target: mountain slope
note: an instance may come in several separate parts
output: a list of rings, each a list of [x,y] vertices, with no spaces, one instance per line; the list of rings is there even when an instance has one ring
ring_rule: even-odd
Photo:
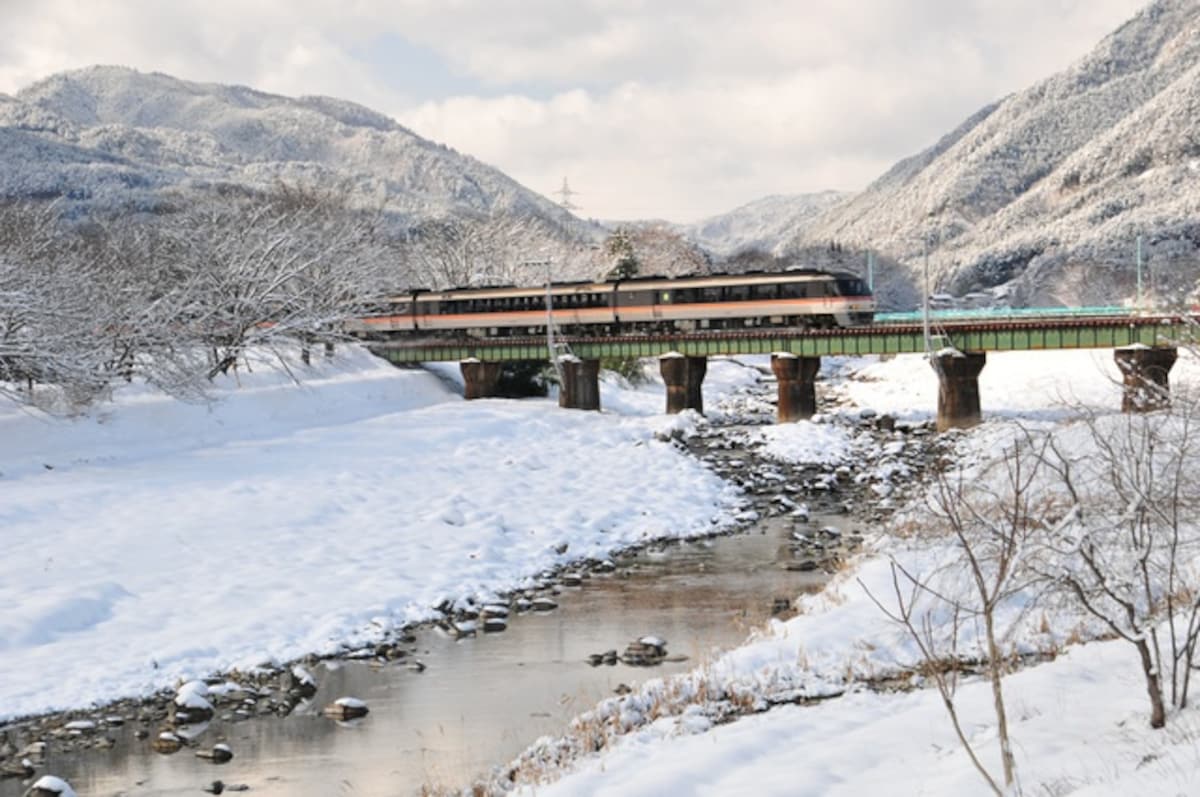
[[[365,201],[385,200],[388,209],[410,217],[499,211],[534,214],[564,225],[575,222],[562,208],[522,186],[492,167],[422,138],[381,114],[351,103],[323,97],[286,98],[238,86],[192,83],[161,74],[147,74],[119,67],[96,67],[54,75],[0,101],[0,131],[23,138],[25,155],[35,139],[46,146],[32,162],[6,147],[0,157],[0,196],[14,197],[51,192],[69,185],[72,198],[114,202],[151,201],[167,187],[193,187],[225,182],[259,188],[277,180],[326,182],[346,186]],[[115,169],[127,177],[124,187],[108,175]]]
[[[849,196],[846,192],[826,191],[818,193],[789,195],[773,195],[741,206],[727,213],[708,218],[694,224],[677,228],[681,232],[707,249],[719,255],[730,255],[738,251],[755,248],[770,251],[777,249],[780,243],[795,235],[797,231]]]
[[[914,265],[928,240],[937,288],[961,292],[1016,280],[1018,300],[1035,303],[1117,300],[1133,293],[1134,238],[1144,233],[1149,264],[1158,269],[1160,289],[1169,281],[1185,279],[1200,247],[1195,220],[1200,214],[1200,134],[1196,125],[1200,79],[1200,4],[1193,0],[1157,0],[1098,45],[1093,52],[1071,68],[979,112],[929,150],[900,163],[857,196],[808,225],[792,244],[811,244],[832,239],[870,248]]]

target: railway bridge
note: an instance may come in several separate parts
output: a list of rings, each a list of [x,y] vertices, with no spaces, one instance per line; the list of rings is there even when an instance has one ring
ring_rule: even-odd
[[[1124,379],[1123,411],[1140,412],[1159,408],[1168,401],[1168,372],[1176,360],[1178,342],[1192,339],[1197,318],[1191,315],[1147,314],[1106,308],[1102,311],[1074,310],[1005,311],[1001,314],[966,313],[934,314],[929,329],[917,313],[880,315],[873,325],[830,329],[757,329],[608,336],[568,336],[556,339],[567,344],[573,354],[559,359],[562,378],[560,406],[581,409],[599,409],[599,359],[657,357],[666,386],[668,412],[703,411],[701,388],[709,355],[769,354],[778,385],[778,421],[783,422],[809,418],[817,411],[814,382],[822,356],[926,353],[939,381],[937,428],[970,427],[981,420],[978,378],[990,351],[1112,348]],[[514,337],[486,338],[418,338],[410,331],[396,334],[373,328],[371,351],[395,363],[459,361],[469,399],[494,396],[504,362],[547,360],[548,348],[546,338]]]

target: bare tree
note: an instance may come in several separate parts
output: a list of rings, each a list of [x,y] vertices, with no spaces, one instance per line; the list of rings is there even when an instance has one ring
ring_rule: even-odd
[[[293,191],[287,194],[236,200],[192,199],[174,218],[167,231],[184,262],[171,304],[179,308],[181,327],[202,340],[210,353],[209,378],[232,368],[248,346],[270,346],[283,339],[300,340],[304,348],[318,341],[331,342],[342,337],[342,321],[362,311],[364,303],[379,294],[382,277],[376,214],[342,207],[336,195]]]
[[[1137,653],[1151,707],[1150,726],[1159,729],[1166,724],[1168,707],[1186,708],[1200,630],[1200,536],[1194,519],[1200,504],[1200,483],[1197,478],[1200,455],[1196,450],[1196,403],[1177,395],[1170,410],[1153,413],[1106,416],[1084,413],[1087,447],[1055,441],[1047,460],[1066,496],[1060,519],[1047,536],[1038,562],[1046,576],[1114,634],[1132,645]]]
[[[130,381],[137,377],[175,397],[191,401],[207,399],[208,385],[203,347],[186,321],[195,301],[183,288],[188,282],[189,257],[176,236],[171,235],[161,219],[113,214],[96,214],[77,230],[87,246],[86,257],[96,270],[99,286],[91,307],[96,349],[109,352],[102,365],[107,379]]]
[[[929,493],[929,508],[935,528],[948,535],[957,556],[950,564],[930,573],[914,573],[894,559],[891,566],[894,604],[867,593],[888,617],[902,626],[916,645],[922,660],[922,669],[935,684],[956,735],[979,772],[995,795],[1010,793],[1017,781],[1003,690],[1003,677],[1008,673],[1013,657],[1009,637],[1020,622],[1038,586],[1038,573],[1026,565],[1027,550],[1045,527],[1046,506],[1038,488],[1046,443],[1025,435],[982,473],[968,477],[962,469],[939,473]],[[1001,780],[996,779],[981,762],[964,734],[956,701],[959,669],[964,665],[960,636],[967,630],[990,684],[1000,754]],[[948,618],[944,624],[935,623],[934,617]]]
[[[101,356],[91,339],[95,330],[91,313],[99,283],[93,267],[82,255],[77,240],[64,234],[59,205],[39,203],[0,203],[0,391],[23,401],[31,401],[36,383],[52,384],[64,388],[72,402],[85,401],[103,387]]]
[[[426,221],[409,232],[408,253],[414,275],[424,283],[421,287],[440,288],[519,283],[525,275],[522,265],[529,261],[545,259],[540,256],[549,240],[533,217],[498,213],[480,217],[455,216]],[[537,273],[535,282],[544,277]]]
[[[281,184],[267,198],[273,211],[291,219],[296,238],[294,243],[302,252],[302,266],[288,285],[289,299],[285,313],[281,313],[273,325],[274,331],[293,334],[301,343],[303,363],[308,364],[312,344],[324,343],[328,354],[334,343],[343,338],[343,322],[364,312],[386,283],[389,262],[395,254],[382,230],[383,215],[380,208],[350,208],[347,203],[348,191],[344,189],[329,190]]]

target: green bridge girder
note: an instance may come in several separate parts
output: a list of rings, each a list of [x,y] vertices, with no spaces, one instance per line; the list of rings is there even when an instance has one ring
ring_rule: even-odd
[[[870,355],[926,352],[923,327],[913,324],[823,330],[789,330],[639,335],[595,338],[563,336],[575,355],[583,359],[654,357],[673,352],[691,356],[766,354],[785,352],[801,356]],[[933,349],[951,348],[965,352],[1113,348],[1133,345],[1168,346],[1193,338],[1195,319],[1168,316],[1078,319],[1073,317],[1013,321],[941,323],[932,336]],[[546,340],[538,338],[458,339],[414,339],[408,335],[367,342],[372,352],[397,364],[475,359],[487,362],[535,361],[548,359]]]

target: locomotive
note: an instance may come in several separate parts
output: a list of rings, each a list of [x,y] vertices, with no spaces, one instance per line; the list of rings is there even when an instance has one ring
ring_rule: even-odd
[[[866,283],[856,275],[809,270],[773,273],[724,274],[686,277],[640,277],[602,282],[555,283],[543,288],[494,287],[437,291],[416,290],[386,299],[379,313],[358,320],[355,331],[366,333],[424,333],[434,336],[509,337],[544,334],[548,318],[561,334],[617,335],[627,333],[661,333],[768,327],[799,328],[848,327],[871,323],[876,305]]]

